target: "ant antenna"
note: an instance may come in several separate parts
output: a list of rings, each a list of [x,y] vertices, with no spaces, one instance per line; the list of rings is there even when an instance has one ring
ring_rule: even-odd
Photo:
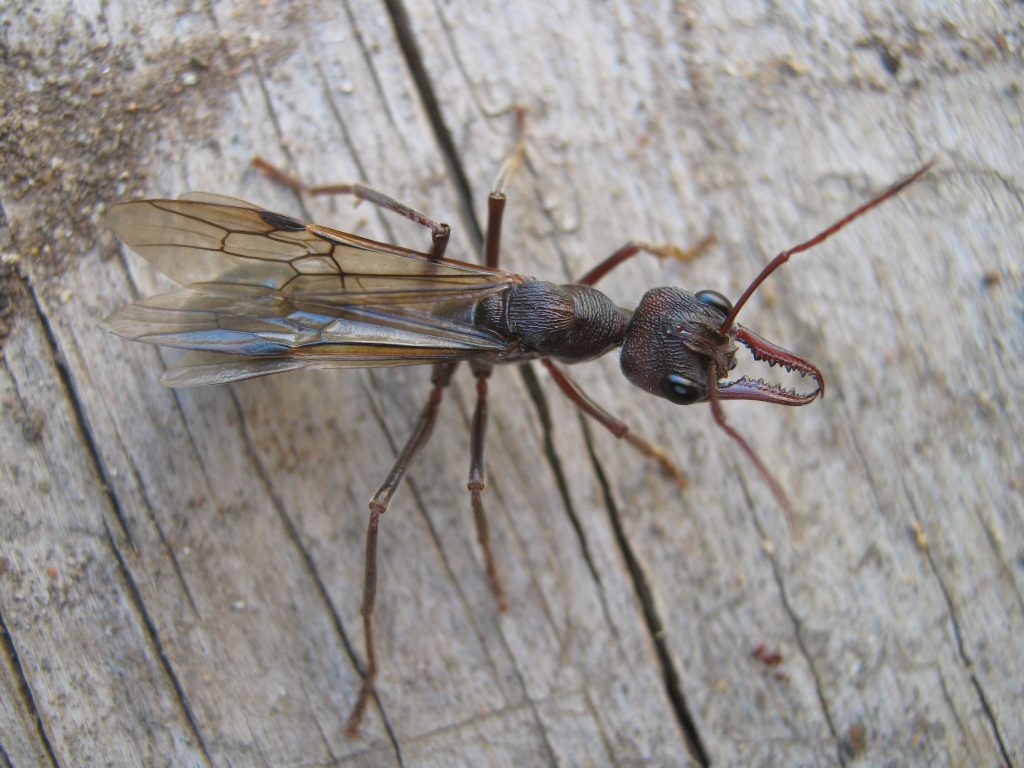
[[[791,256],[808,250],[819,244],[865,213],[893,196],[918,179],[931,168],[935,161],[930,160],[914,172],[896,182],[886,190],[860,206],[815,236],[779,254],[767,264],[745,290],[719,329],[720,333],[727,334],[733,326],[740,310],[768,276],[789,260]],[[715,421],[740,447],[748,457],[771,490],[777,501],[784,510],[791,535],[795,538],[799,538],[799,524],[793,508],[783,488],[744,437],[728,423],[718,392],[718,380],[720,372],[714,364],[708,367],[707,379],[708,398]]]
[[[767,264],[745,290],[720,328],[721,333],[727,333],[733,325],[740,310],[767,277],[789,260],[791,256],[808,250],[819,244],[865,213],[898,193],[919,178],[931,168],[936,160],[930,160],[914,172],[898,181],[886,190],[862,205],[810,239],[779,254]]]

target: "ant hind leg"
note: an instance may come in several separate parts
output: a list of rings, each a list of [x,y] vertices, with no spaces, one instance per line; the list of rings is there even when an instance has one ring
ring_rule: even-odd
[[[254,167],[273,181],[300,194],[321,195],[350,195],[396,213],[430,230],[432,237],[431,257],[436,258],[443,257],[450,235],[450,225],[432,219],[423,213],[389,196],[370,187],[358,183],[311,186],[258,156],[251,161]]]
[[[372,620],[375,603],[377,576],[377,542],[380,517],[384,514],[396,489],[410,465],[431,436],[444,390],[449,384],[457,363],[438,363],[433,368],[431,393],[406,443],[385,480],[369,502],[370,514],[366,538],[364,582],[361,611],[363,622],[366,659],[366,669],[357,699],[348,718],[346,732],[351,738],[356,735],[374,687],[377,671],[377,663]]]

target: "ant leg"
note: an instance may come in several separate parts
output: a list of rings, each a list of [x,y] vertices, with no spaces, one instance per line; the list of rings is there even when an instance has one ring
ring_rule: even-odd
[[[782,486],[743,436],[730,425],[721,406],[719,391],[717,386],[710,386],[717,383],[719,373],[714,366],[710,366],[707,374],[709,385],[709,402],[714,419],[718,426],[736,442],[752,462],[757,470],[771,490],[776,499],[784,511],[789,529],[794,538],[799,538],[800,529],[798,520],[786,493]]]
[[[477,401],[471,428],[471,460],[467,487],[470,492],[477,538],[482,550],[488,584],[496,602],[499,612],[506,612],[508,605],[503,586],[498,575],[497,567],[490,540],[490,533],[483,504],[482,495],[486,482],[485,476],[484,450],[486,437],[488,380],[494,365],[480,361],[470,361],[476,379]],[[525,146],[525,107],[516,107],[515,140],[513,150],[502,164],[488,200],[488,212],[484,248],[484,264],[490,268],[497,268],[500,258],[501,230],[506,201],[504,191],[509,178],[522,162]]]
[[[593,418],[618,438],[623,439],[642,454],[655,460],[680,488],[685,489],[688,485],[688,481],[683,471],[659,448],[645,439],[630,431],[627,425],[610,414],[586,395],[574,381],[548,359],[544,358],[540,361],[548,369],[557,385],[570,400],[587,415]]]
[[[377,664],[373,634],[372,616],[375,603],[377,575],[376,564],[378,529],[380,516],[385,512],[396,489],[412,462],[431,436],[444,390],[449,384],[457,363],[439,363],[434,365],[431,381],[433,388],[409,438],[384,482],[369,502],[370,514],[366,541],[364,582],[361,612],[363,620],[366,661],[366,670],[358,696],[347,723],[346,732],[351,738],[356,736],[370,696],[373,691],[377,670]]]
[[[932,159],[910,174],[898,180],[887,189],[861,205],[813,237],[780,253],[768,263],[744,291],[739,300],[736,301],[721,328],[721,333],[726,333],[733,325],[740,310],[761,284],[769,275],[788,261],[791,256],[807,251],[824,241],[867,212],[897,194],[925,174],[936,161]]]
[[[483,505],[482,494],[485,484],[484,448],[486,435],[488,380],[494,365],[479,361],[470,361],[476,379],[477,401],[472,423],[471,438],[471,460],[468,484],[478,541],[483,553],[487,580],[500,612],[506,611],[508,607],[503,587],[499,578],[495,559],[491,546],[489,529]]]
[[[682,261],[689,261],[698,257],[717,240],[714,234],[709,234],[688,248],[684,249],[671,244],[654,244],[638,241],[627,243],[593,268],[577,281],[577,284],[591,286],[615,268],[639,253],[644,252],[655,256],[659,259],[672,258]]]
[[[506,199],[503,193],[493,192],[488,197],[488,215],[484,251],[484,262],[487,267],[497,268],[500,258],[500,250],[501,228]]]
[[[505,191],[509,178],[522,164],[525,152],[525,120],[527,111],[525,107],[519,106],[515,108],[516,115],[515,138],[513,148],[502,164],[488,199],[488,216],[484,250],[484,262],[487,267],[497,268],[500,258],[500,249],[501,229],[506,200]]]
[[[450,226],[432,219],[421,212],[383,193],[361,184],[340,184],[317,186],[311,186],[257,156],[252,159],[253,166],[273,181],[300,194],[321,195],[333,195],[348,194],[398,214],[414,222],[431,230],[433,243],[430,255],[434,258],[442,258],[450,236]]]

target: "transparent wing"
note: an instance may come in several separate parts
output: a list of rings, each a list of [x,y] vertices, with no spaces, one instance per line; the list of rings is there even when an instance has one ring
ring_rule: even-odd
[[[497,284],[504,286],[523,279],[503,271],[451,260],[435,260],[419,252],[315,225],[256,207],[243,201],[207,193],[192,193],[179,200],[143,200],[114,205],[107,214],[108,225],[134,250],[182,286],[216,283],[260,286],[329,303],[343,304],[434,302],[489,292]]]
[[[424,254],[299,221],[235,199],[204,193],[192,193],[181,200],[148,200],[115,205],[108,214],[108,223],[123,240],[168,276],[187,287],[123,307],[101,324],[105,329],[129,339],[193,351],[165,373],[164,382],[172,387],[219,383],[301,368],[392,366],[429,363],[505,352],[507,341],[472,324],[472,310],[478,300],[524,279],[513,274],[455,261],[431,259]]]
[[[200,191],[190,191],[179,196],[178,201],[189,201],[200,202],[233,207],[240,207],[258,210],[262,207],[236,197]]]
[[[304,367],[304,361],[290,358],[281,358],[271,359],[239,357],[209,353],[192,352],[185,354],[163,373],[160,380],[165,386],[177,388],[226,383],[300,369]]]
[[[161,377],[161,381],[165,386],[179,388],[226,383],[296,370],[359,367],[368,367],[368,362],[329,356],[310,355],[299,357],[251,357],[205,352],[188,352],[174,361]],[[425,352],[418,357],[379,357],[372,362],[373,367],[378,367],[434,363],[458,358],[458,356],[432,354]]]
[[[311,302],[274,290],[258,286],[206,283],[201,290],[184,288],[123,307],[100,324],[106,330],[136,341],[208,353],[206,358],[187,358],[178,367],[202,367],[188,376],[181,370],[164,379],[173,387],[207,383],[207,379],[229,381],[304,367],[370,367],[420,364],[502,353],[508,345],[501,337],[459,319],[471,312],[474,301],[449,302],[443,315],[435,304],[426,312],[421,305],[348,305]]]

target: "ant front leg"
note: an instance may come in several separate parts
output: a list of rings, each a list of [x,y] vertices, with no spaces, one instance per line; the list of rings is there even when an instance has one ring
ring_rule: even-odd
[[[450,225],[435,221],[421,212],[381,192],[361,184],[342,184],[311,186],[257,156],[252,159],[253,166],[270,179],[300,194],[321,195],[350,195],[396,213],[422,226],[431,230],[432,240],[431,258],[443,258],[450,235]]]
[[[717,240],[714,234],[709,234],[690,247],[685,249],[671,244],[652,244],[640,241],[627,243],[585,274],[577,283],[581,285],[592,286],[613,269],[640,253],[647,253],[655,256],[660,260],[671,258],[681,261],[689,261],[697,258]]]
[[[546,367],[561,390],[582,412],[593,418],[618,438],[623,439],[642,454],[658,462],[663,469],[682,490],[688,488],[688,481],[684,472],[667,456],[663,450],[631,431],[625,423],[616,418],[606,411],[583,392],[579,385],[547,358],[542,358],[541,362]]]
[[[346,731],[351,738],[356,735],[375,683],[377,668],[372,619],[375,603],[377,576],[377,542],[380,517],[384,514],[396,489],[412,462],[431,436],[444,390],[449,384],[457,363],[439,363],[434,365],[432,376],[432,390],[410,436],[385,480],[369,502],[370,514],[366,539],[364,585],[361,612],[363,620],[366,661],[366,670],[359,693],[348,720]]]

